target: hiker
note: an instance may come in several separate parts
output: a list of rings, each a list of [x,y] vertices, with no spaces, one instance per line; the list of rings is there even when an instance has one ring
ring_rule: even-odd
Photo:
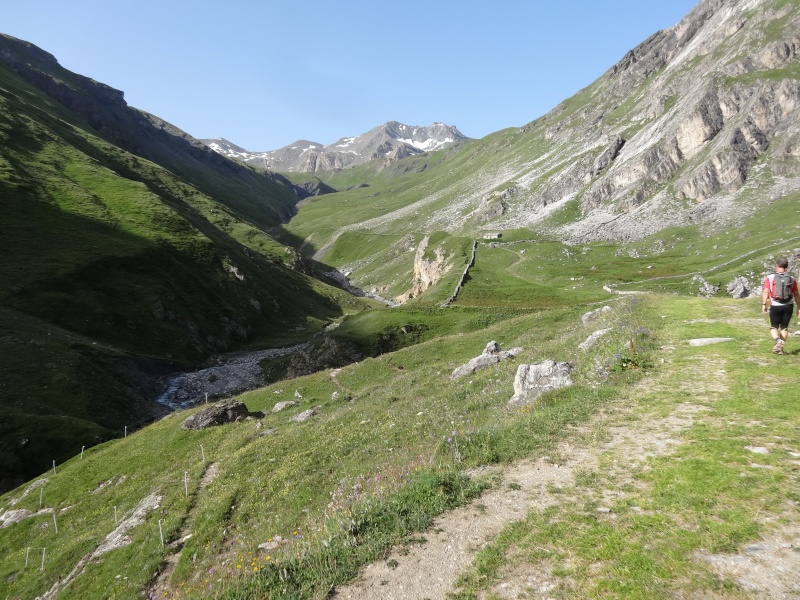
[[[796,303],[798,307],[798,317],[800,317],[800,296],[796,279],[787,273],[788,265],[788,258],[778,258],[775,267],[776,272],[767,276],[764,281],[762,296],[762,313],[769,313],[770,327],[770,334],[774,341],[773,353],[784,354],[783,349],[784,344],[788,337],[788,326]],[[769,311],[767,308],[769,300]]]

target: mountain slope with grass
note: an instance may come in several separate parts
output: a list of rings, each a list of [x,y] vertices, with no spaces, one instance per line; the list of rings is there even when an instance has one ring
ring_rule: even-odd
[[[181,137],[143,124],[115,91],[61,69],[49,55],[25,43],[4,36],[0,38],[0,194],[2,201],[0,248],[0,318],[3,392],[1,403],[0,480],[24,480],[101,439],[121,434],[164,412],[154,401],[159,391],[156,377],[177,368],[200,364],[215,354],[253,346],[274,346],[306,339],[331,320],[366,304],[303,273],[304,263],[291,251],[264,231],[293,209],[287,198],[296,198],[290,190],[253,171],[194,146]]]
[[[791,592],[792,580],[769,576],[779,564],[794,572],[800,523],[795,459],[800,452],[800,416],[792,399],[797,348],[790,345],[788,356],[774,356],[755,300],[702,299],[650,294],[618,298],[599,320],[583,326],[578,308],[556,309],[509,320],[469,334],[443,338],[328,373],[316,374],[243,395],[249,410],[267,413],[263,418],[200,431],[183,431],[179,425],[188,413],[174,416],[126,438],[101,445],[3,498],[3,588],[10,597],[93,597],[100,593],[135,598],[144,590],[171,597],[327,597],[332,588],[346,597],[366,597],[401,586],[410,597],[441,597],[446,590],[467,598],[514,589],[540,598],[557,591],[564,596],[670,597],[703,593],[714,597],[764,597],[771,592]],[[449,370],[475,355],[489,338],[524,348],[520,363],[550,357],[574,363],[574,386],[546,394],[536,405],[521,411],[507,411],[516,360],[450,383]],[[599,328],[612,330],[589,352],[576,346]],[[440,543],[453,544],[460,558],[434,562]],[[420,566],[434,570],[446,586],[440,590]],[[696,346],[691,339],[729,338],[722,343]],[[272,413],[275,403],[292,400],[298,405]],[[311,409],[315,415],[303,423],[291,418]],[[341,587],[372,561],[352,587]]]
[[[236,162],[225,159],[188,134],[156,116],[129,106],[125,101],[123,92],[63,68],[52,55],[27,42],[5,35],[0,35],[0,63],[76,118],[96,136],[127,152],[163,167],[202,193],[217,200],[238,216],[260,227],[277,224],[289,218],[293,213],[297,197],[288,182],[279,175],[253,171]]]
[[[119,94],[52,66],[54,61],[17,41],[0,43],[0,186],[4,235],[0,237],[0,330],[2,410],[0,458],[28,480],[0,498],[0,598],[309,598],[405,596],[418,598],[605,597],[783,598],[796,593],[800,534],[800,413],[796,404],[798,336],[791,336],[786,355],[774,355],[756,294],[778,256],[789,256],[792,273],[800,267],[798,156],[797,4],[783,0],[703,0],[681,23],[648,39],[584,91],[534,122],[429,154],[328,173],[323,182],[340,192],[303,199],[288,224],[295,203],[257,186],[289,185],[231,162],[229,178],[171,140],[167,125],[158,134],[121,106]],[[196,430],[181,425],[207,406],[178,411],[124,435],[119,425],[148,419],[153,377],[225,350],[286,345],[310,341],[295,354],[259,364],[273,383],[237,396],[248,412],[235,422]],[[528,403],[511,402],[517,376],[553,360],[572,380]],[[357,292],[405,302],[392,308],[329,286],[303,273],[311,268],[327,271]],[[508,353],[459,378],[492,341]],[[128,123],[140,123],[144,135],[122,144]],[[725,297],[733,281],[739,298]]]
[[[437,230],[472,238],[494,233],[514,239],[519,229],[538,237],[563,239],[578,244],[604,240],[619,242],[649,240],[652,246],[674,228],[695,229],[704,233],[741,227],[775,202],[797,197],[800,186],[800,158],[797,153],[800,118],[800,6],[784,0],[704,0],[671,29],[657,32],[627,54],[596,81],[543,116],[522,127],[504,130],[424,159],[412,157],[386,168],[369,165],[320,177],[333,188],[346,191],[305,201],[287,228],[305,242],[301,250],[349,274],[356,286],[399,296],[413,278],[413,252],[405,249]],[[372,251],[343,252],[354,236],[372,236]],[[376,277],[378,265],[395,265]],[[788,228],[799,223],[789,214]]]

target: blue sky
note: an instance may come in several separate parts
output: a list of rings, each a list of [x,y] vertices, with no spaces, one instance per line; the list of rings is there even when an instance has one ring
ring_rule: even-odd
[[[92,0],[9,0],[1,10],[0,32],[29,41],[54,55],[65,68],[123,90],[128,104],[160,116],[197,138],[222,137],[252,151],[274,150],[302,138],[327,144],[392,120],[411,125],[428,125],[437,121],[457,126],[466,136],[479,138],[504,128],[525,125],[592,82],[630,50],[658,30],[673,26],[695,6],[696,0],[652,2],[641,0],[524,0],[504,1],[408,0],[390,3],[371,0],[339,0],[332,2],[285,0],[206,2],[182,0],[140,0],[135,3]]]

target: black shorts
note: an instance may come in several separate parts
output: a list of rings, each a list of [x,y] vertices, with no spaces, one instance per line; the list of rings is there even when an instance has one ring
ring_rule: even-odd
[[[787,329],[794,310],[794,303],[782,305],[771,305],[769,311],[770,324],[772,329]]]

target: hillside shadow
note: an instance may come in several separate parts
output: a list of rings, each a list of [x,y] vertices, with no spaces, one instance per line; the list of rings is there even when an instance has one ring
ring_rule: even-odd
[[[13,483],[46,470],[53,459],[64,458],[100,441],[123,435],[124,428],[157,416],[162,409],[154,403],[157,376],[203,362],[213,355],[248,347],[253,341],[296,337],[308,319],[327,321],[342,315],[342,309],[330,298],[317,292],[306,277],[253,252],[197,215],[184,203],[172,202],[213,242],[180,248],[163,241],[149,240],[97,220],[63,210],[37,198],[36,186],[19,188],[0,181],[0,192],[4,199],[3,234],[0,238],[0,311],[2,366],[0,480]],[[244,281],[224,267],[223,259],[235,264]]]
[[[300,256],[300,248],[304,246],[311,250],[301,255],[302,265],[304,272],[342,290],[357,296],[363,296],[367,294],[352,285],[343,285],[342,280],[328,276],[328,273],[336,271],[338,272],[338,268],[319,260],[312,258],[319,249],[313,244],[309,243],[304,239],[288,230],[282,225],[278,225],[270,228],[269,232],[274,238],[282,243],[295,249]]]

